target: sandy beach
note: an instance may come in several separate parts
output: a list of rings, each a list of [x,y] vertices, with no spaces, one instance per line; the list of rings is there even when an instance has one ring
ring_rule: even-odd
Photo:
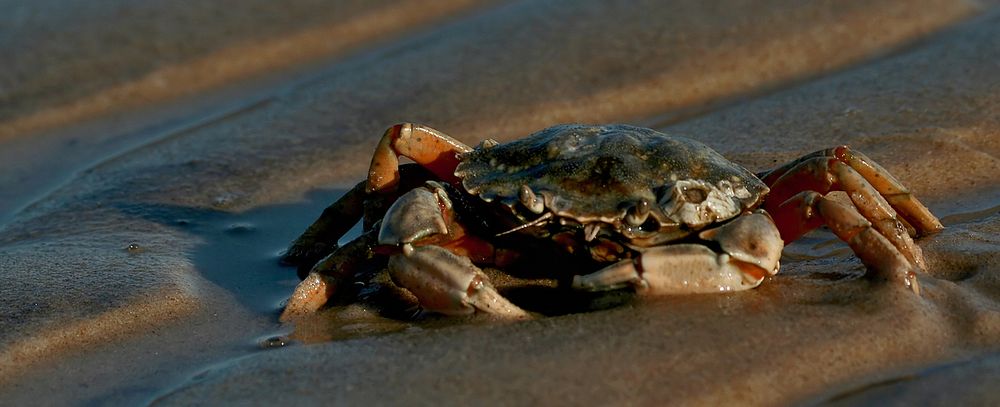
[[[605,2],[439,1],[296,1],[288,2],[204,3],[101,1],[78,6],[57,1],[18,3],[0,18],[0,52],[9,56],[0,73],[0,309],[0,404],[356,404],[429,405],[507,404],[990,405],[1000,402],[1000,45],[1000,6],[995,2],[940,0],[703,2]],[[746,292],[639,299],[618,292],[580,306],[542,282],[491,274],[500,290],[529,310],[548,310],[529,321],[402,316],[397,293],[383,277],[359,303],[331,307],[295,325],[277,321],[284,302],[299,281],[294,268],[278,264],[281,253],[328,205],[365,176],[373,148],[386,127],[402,121],[428,124],[472,145],[488,137],[507,142],[556,123],[631,123],[700,140],[752,171],[762,171],[818,149],[844,144],[865,152],[902,180],[946,225],[944,232],[917,240],[929,263],[920,295],[863,277],[865,268],[845,244],[823,229],[785,248],[781,272]]]

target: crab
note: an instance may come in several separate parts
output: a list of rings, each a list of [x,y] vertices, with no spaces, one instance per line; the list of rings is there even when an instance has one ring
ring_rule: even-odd
[[[327,209],[287,250],[284,261],[312,268],[291,295],[281,319],[286,320],[312,313],[327,303],[342,285],[373,264],[387,266],[393,282],[414,294],[423,310],[452,315],[480,312],[518,319],[531,315],[497,292],[480,266],[507,267],[525,253],[552,260],[544,270],[574,290],[599,291],[632,288],[639,296],[737,291],[756,287],[767,277],[778,272],[783,246],[824,224],[851,248],[874,277],[897,284],[919,294],[916,272],[926,269],[923,254],[912,238],[942,230],[942,223],[883,167],[846,145],[818,151],[757,175],[697,141],[630,125],[557,125],[505,144],[486,139],[474,149],[430,127],[405,122],[388,128],[377,146],[366,178]],[[336,242],[363,217],[364,230],[361,236],[339,247]],[[845,192],[850,201],[832,196],[832,190]],[[415,163],[399,165],[400,155]]]

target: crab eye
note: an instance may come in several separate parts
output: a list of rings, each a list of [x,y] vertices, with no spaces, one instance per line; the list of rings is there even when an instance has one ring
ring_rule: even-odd
[[[656,219],[650,217],[638,227],[640,230],[648,232],[654,232],[659,230],[661,225]]]

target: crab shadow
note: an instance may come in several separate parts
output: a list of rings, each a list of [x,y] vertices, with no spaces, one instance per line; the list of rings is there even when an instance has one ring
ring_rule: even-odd
[[[344,193],[343,189],[312,190],[301,200],[295,202],[263,206],[240,212],[233,212],[220,208],[196,208],[187,206],[139,203],[119,204],[118,209],[131,216],[142,218],[195,237],[197,246],[187,255],[203,278],[231,293],[240,304],[255,312],[277,315],[284,301],[298,282],[295,268],[280,264],[279,259],[283,251],[292,240],[308,226],[327,204]]]

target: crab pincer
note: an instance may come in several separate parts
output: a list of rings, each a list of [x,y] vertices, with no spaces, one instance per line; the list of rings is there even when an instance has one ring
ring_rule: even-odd
[[[471,262],[470,257],[486,262],[493,258],[493,247],[469,234],[454,218],[453,205],[443,185],[429,181],[425,187],[412,190],[398,199],[388,210],[378,236],[378,244],[400,248],[400,252],[389,257],[388,269],[394,282],[410,291],[419,299],[422,308],[435,312],[451,315],[469,314],[478,311],[505,317],[518,318],[527,317],[528,314],[499,294],[482,271]]]
[[[703,231],[698,236],[706,242],[713,242],[714,250],[703,244],[679,244],[653,247],[643,250],[633,259],[621,261],[591,274],[573,277],[572,287],[576,289],[594,291],[614,289],[629,286],[641,293],[654,295],[737,291],[758,286],[766,276],[777,273],[783,244],[779,233],[766,213],[759,211],[739,218],[720,227]]]

